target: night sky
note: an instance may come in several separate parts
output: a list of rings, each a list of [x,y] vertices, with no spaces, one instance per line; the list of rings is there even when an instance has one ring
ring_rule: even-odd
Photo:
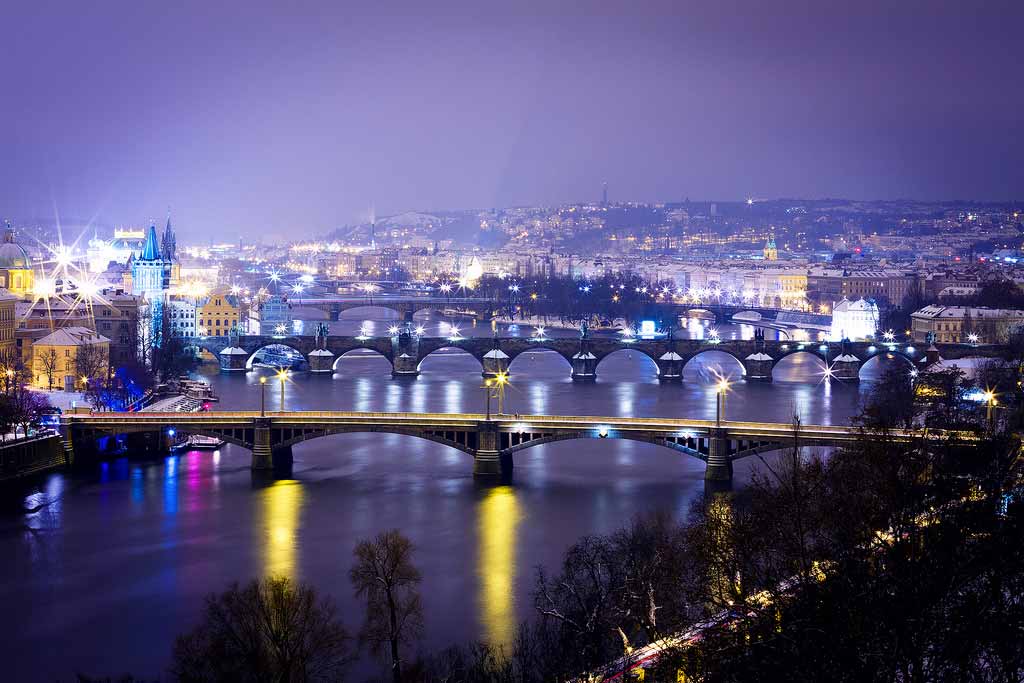
[[[411,210],[550,204],[598,199],[605,179],[613,200],[739,199],[745,197],[985,199],[1024,199],[1024,2],[947,1],[570,3],[202,2],[99,2],[4,2],[0,11],[0,216],[17,219],[55,214],[113,225],[163,218],[169,205],[184,238],[311,235],[368,217],[371,204],[382,214]]]

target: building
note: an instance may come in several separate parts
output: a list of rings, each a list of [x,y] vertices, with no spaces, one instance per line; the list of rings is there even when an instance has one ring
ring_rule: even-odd
[[[772,234],[767,241],[763,249],[763,256],[765,260],[774,261],[778,259],[778,252],[774,236]]]
[[[863,299],[852,301],[845,299],[835,304],[832,310],[832,320],[829,338],[833,341],[841,341],[845,339],[852,341],[859,341],[873,339],[877,332],[879,320],[879,308],[874,302]]]
[[[172,272],[173,264],[172,260],[167,258],[168,253],[173,255],[173,248],[161,247],[158,242],[155,225],[149,226],[141,254],[130,258],[132,278],[132,290],[133,294],[141,295],[150,301],[162,300],[172,284]],[[170,221],[168,220],[165,236],[170,229]]]
[[[101,273],[107,270],[111,263],[126,264],[132,255],[142,250],[145,240],[145,231],[139,228],[114,229],[114,236],[112,240],[108,240],[95,236],[89,241],[86,255],[89,271],[93,273]]]
[[[175,337],[192,337],[197,336],[198,322],[197,324],[198,311],[195,299],[189,296],[170,296],[165,305],[165,313],[167,317],[170,334]]]
[[[109,339],[88,328],[80,327],[68,327],[58,329],[40,338],[33,344],[31,366],[35,385],[43,389],[60,388],[69,391],[84,389],[89,379],[107,377],[109,365]]]
[[[34,289],[35,277],[30,258],[26,250],[14,240],[14,231],[8,222],[4,232],[3,241],[0,245],[0,287],[19,297],[30,296]]]
[[[230,330],[237,327],[240,321],[240,307],[237,297],[221,292],[214,292],[198,307],[198,321],[197,326],[199,335],[223,336]]]
[[[12,358],[16,351],[15,336],[15,331],[17,324],[16,304],[20,298],[0,288],[0,360],[5,361]]]
[[[900,308],[908,294],[919,284],[917,274],[889,269],[852,271],[837,269],[812,268],[808,274],[808,286],[809,298],[819,304],[848,299],[862,298],[875,300],[881,307]]]
[[[1024,326],[1024,311],[1007,309],[994,309],[977,307],[929,305],[911,314],[913,339],[919,342],[932,341],[942,343],[1005,343],[1011,334]]]
[[[142,298],[126,291],[122,288],[108,288],[100,292],[92,301],[93,327],[101,335],[107,337],[110,341],[109,361],[112,366],[118,368],[137,360],[140,354],[138,331],[141,317],[140,310],[143,306]]]

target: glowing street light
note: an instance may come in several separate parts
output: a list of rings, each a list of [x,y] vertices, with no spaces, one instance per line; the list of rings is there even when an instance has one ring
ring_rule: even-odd
[[[979,335],[975,333],[969,333],[967,337],[968,338],[968,342],[972,344],[977,344],[979,340]]]
[[[267,379],[264,375],[260,377],[261,393],[261,399],[260,416],[265,418],[265,409],[266,387]]]
[[[719,426],[725,417],[725,398],[730,386],[730,384],[727,378],[721,377],[716,385],[716,422]]]
[[[285,412],[285,384],[288,379],[290,374],[288,370],[283,368],[278,370],[276,374],[280,384],[280,411]]]
[[[886,342],[893,342],[895,338],[894,332],[890,329],[883,333],[883,336]]]
[[[389,336],[395,336],[399,335],[400,331],[400,327],[396,325],[391,325],[388,329]]]
[[[546,338],[545,333],[546,331],[544,326],[536,326],[532,335],[535,340],[542,340]]]
[[[415,332],[416,336],[423,336],[425,333],[425,327],[421,325],[420,325],[415,328],[414,332]]]

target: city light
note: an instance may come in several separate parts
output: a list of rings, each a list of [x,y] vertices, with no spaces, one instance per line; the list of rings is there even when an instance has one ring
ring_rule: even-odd
[[[388,329],[389,336],[397,336],[400,332],[400,327],[396,325],[391,325]]]
[[[970,333],[967,335],[968,341],[969,343],[973,344],[977,344],[979,340],[979,338],[978,334],[974,333]]]

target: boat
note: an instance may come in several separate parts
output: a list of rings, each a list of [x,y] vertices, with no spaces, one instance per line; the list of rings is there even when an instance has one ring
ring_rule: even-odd
[[[202,435],[189,435],[171,446],[172,451],[211,450],[216,450],[224,446],[226,442],[220,438]]]

